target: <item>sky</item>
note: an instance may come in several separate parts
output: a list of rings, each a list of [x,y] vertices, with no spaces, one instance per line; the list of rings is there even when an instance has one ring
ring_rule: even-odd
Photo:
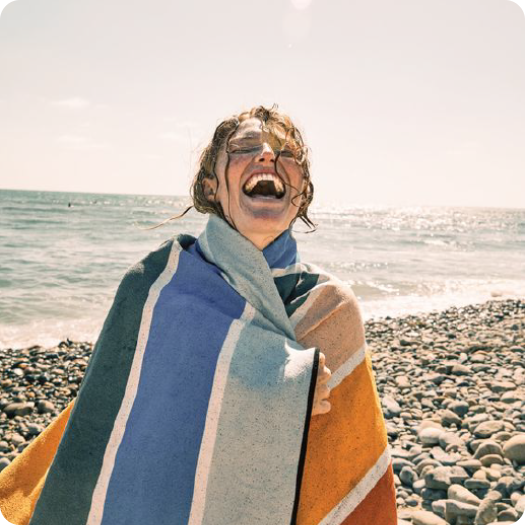
[[[301,130],[311,152],[311,170],[316,202],[351,205],[525,207],[525,16],[520,6],[509,0],[405,0],[400,2],[360,0],[196,0],[189,2],[166,0],[17,0],[6,5],[0,16],[0,188],[82,192],[188,195],[200,152],[223,119],[260,104],[277,104]]]

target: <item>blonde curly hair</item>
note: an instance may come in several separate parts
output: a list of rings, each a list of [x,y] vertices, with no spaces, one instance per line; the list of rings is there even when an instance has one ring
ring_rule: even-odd
[[[309,149],[305,145],[301,134],[291,121],[290,117],[278,111],[278,107],[274,104],[271,108],[258,106],[226,119],[217,126],[212,139],[200,155],[199,168],[191,184],[190,193],[193,203],[180,215],[171,217],[156,226],[147,229],[155,228],[171,220],[181,218],[193,207],[200,213],[206,214],[211,213],[219,216],[227,221],[220,202],[209,201],[205,194],[204,179],[214,179],[219,183],[215,170],[219,153],[243,121],[252,118],[259,118],[264,126],[271,132],[278,130],[285,133],[285,142],[292,145],[296,160],[303,170],[304,182],[301,191],[297,188],[298,193],[292,201],[305,196],[298,208],[298,212],[291,222],[291,227],[299,217],[306,224],[312,228],[308,233],[315,231],[316,226],[308,216],[308,208],[313,199],[314,189],[310,174],[310,162],[308,156]]]

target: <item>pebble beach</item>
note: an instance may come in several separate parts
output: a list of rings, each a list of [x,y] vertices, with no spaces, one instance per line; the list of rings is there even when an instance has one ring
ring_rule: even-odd
[[[387,427],[396,485],[399,525],[508,525],[516,523],[525,511],[525,395],[525,334],[525,300],[506,299],[420,314],[368,320],[364,325]],[[93,342],[75,342],[68,339],[53,347],[0,348],[0,471],[11,463],[76,396],[94,347]]]

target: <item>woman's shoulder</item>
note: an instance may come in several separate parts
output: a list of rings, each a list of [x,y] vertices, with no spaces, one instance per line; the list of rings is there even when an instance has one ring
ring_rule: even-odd
[[[364,326],[358,300],[350,284],[345,282],[334,275],[313,264],[304,264],[303,271],[316,282],[309,290],[303,303],[293,314],[290,319],[298,340],[306,347],[311,346],[319,347],[326,356],[327,362],[331,370],[336,370],[343,366],[351,357],[364,350],[366,344]]]
[[[302,279],[306,284],[301,291],[301,295],[297,299],[297,307],[290,318],[293,325],[302,332],[322,323],[326,324],[330,318],[330,325],[337,326],[341,329],[350,329],[354,332],[363,330],[363,324],[361,311],[358,300],[350,284],[342,280],[318,266],[310,263],[300,263]],[[298,288],[302,287],[299,282]]]
[[[306,263],[300,262],[300,266],[303,276],[308,276],[309,285],[308,290],[304,289],[308,294],[317,295],[322,295],[335,308],[343,305],[347,308],[359,310],[358,300],[351,285],[347,282],[341,279],[317,265],[310,263]]]

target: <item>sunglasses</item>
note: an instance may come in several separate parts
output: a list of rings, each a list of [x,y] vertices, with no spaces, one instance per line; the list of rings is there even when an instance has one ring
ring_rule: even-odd
[[[251,157],[262,154],[265,144],[269,146],[272,150],[276,159],[285,162],[294,162],[298,164],[303,164],[306,158],[306,147],[296,146],[289,143],[285,143],[271,134],[265,134],[264,140],[260,137],[248,137],[230,141],[227,148],[227,153],[233,156],[240,157],[242,156]]]

